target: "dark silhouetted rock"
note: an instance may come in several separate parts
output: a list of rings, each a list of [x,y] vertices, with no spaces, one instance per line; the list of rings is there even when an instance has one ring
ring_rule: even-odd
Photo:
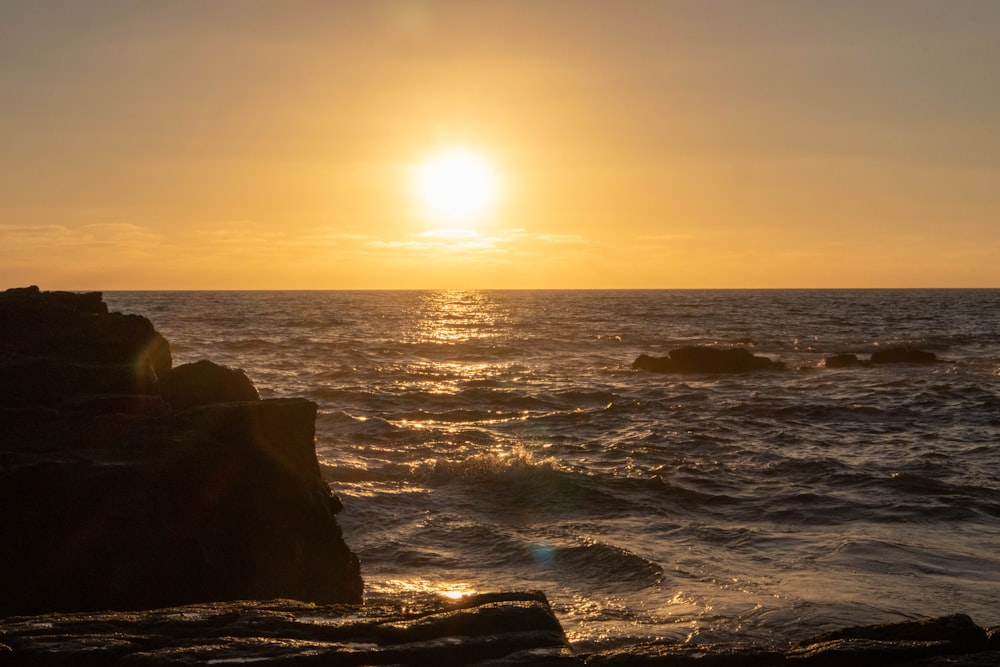
[[[855,354],[840,354],[824,358],[824,364],[826,368],[839,368],[856,367],[862,365],[861,361]]]
[[[89,420],[77,414],[39,411],[0,414],[4,426],[3,457],[13,463],[0,471],[0,535],[0,615],[55,610],[138,609],[213,600],[291,598],[317,602],[360,601],[362,590],[358,561],[345,545],[335,515],[341,506],[320,476],[314,450],[315,403],[301,399],[274,399],[250,403],[212,405],[159,417],[107,414]]]
[[[823,643],[848,639],[853,640],[860,639],[887,642],[905,641],[926,642],[948,642],[958,652],[968,652],[985,650],[988,646],[987,632],[972,621],[970,617],[964,614],[956,614],[948,616],[896,623],[854,627],[847,628],[822,634],[801,642],[800,646]]]
[[[857,627],[826,633],[806,641],[791,649],[740,644],[728,645],[651,642],[630,645],[582,656],[587,667],[643,666],[648,667],[769,667],[781,665],[793,665],[797,667],[878,667],[890,665],[918,667],[934,667],[948,665],[975,667],[1000,664],[997,660],[1000,656],[986,641],[986,633],[965,616],[958,615],[913,622]]]
[[[934,353],[907,347],[895,347],[873,352],[871,356],[871,364],[878,364],[901,363],[912,364],[919,364],[932,363],[937,360]]]
[[[589,667],[677,667],[689,665],[695,667],[770,667],[783,664],[784,656],[782,652],[751,645],[701,645],[681,644],[670,642],[647,642],[608,650],[586,657],[585,664]]]
[[[237,383],[214,394],[216,400],[255,399],[208,404],[177,410],[155,392],[171,375],[169,346],[145,318],[109,313],[99,296],[47,293],[29,288],[0,293],[0,538],[0,615],[103,609],[139,609],[218,600],[288,598],[324,603],[361,601],[362,589],[358,560],[345,544],[335,515],[343,506],[321,477],[315,453],[316,404],[303,399],[261,400],[242,371]],[[230,380],[235,372],[222,369]]]
[[[774,361],[766,357],[756,356],[742,348],[725,349],[703,346],[686,346],[669,351],[668,357],[651,357],[647,355],[640,355],[633,363],[632,368],[663,373],[740,373],[761,370],[780,370],[786,368],[783,363]]]
[[[907,640],[883,641],[868,639],[841,639],[832,641],[812,644],[789,651],[786,658],[788,664],[812,667],[838,667],[842,665],[849,665],[853,667],[876,667],[886,665],[903,665],[910,664],[915,660],[954,653],[950,644],[945,641],[919,641]]]
[[[129,394],[152,394],[157,392],[159,383],[170,370],[172,361],[169,345],[145,317],[108,312],[100,293],[40,292],[37,287],[11,289],[0,293],[0,405],[56,404],[80,395],[120,393]]]
[[[572,656],[565,635],[543,595],[538,593],[476,595],[454,602],[431,599],[410,601],[406,608],[391,605],[339,606],[307,605],[286,600],[208,604],[126,613],[98,613],[21,617],[0,622],[10,661],[25,665],[78,664],[163,666],[226,663],[337,665],[583,665],[582,661]]]
[[[243,370],[228,368],[207,360],[201,360],[197,362],[180,365],[172,369],[162,386],[161,394],[173,407],[180,408],[218,403],[260,400],[259,392],[253,383]]]

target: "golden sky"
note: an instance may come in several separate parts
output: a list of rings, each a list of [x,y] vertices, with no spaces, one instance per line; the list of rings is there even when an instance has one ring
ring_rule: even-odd
[[[1000,3],[993,0],[614,0],[555,0],[187,1],[24,0],[3,4],[0,21],[0,287],[37,284],[46,289],[680,288],[717,287],[1000,287]],[[460,228],[429,216],[414,191],[415,169],[432,155],[459,146],[489,163],[498,180],[494,205]]]

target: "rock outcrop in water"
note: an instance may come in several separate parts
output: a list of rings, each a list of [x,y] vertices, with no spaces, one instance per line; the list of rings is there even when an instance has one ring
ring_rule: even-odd
[[[784,364],[765,357],[754,355],[744,348],[723,349],[705,346],[687,346],[670,350],[667,357],[653,357],[641,354],[632,364],[632,368],[663,373],[742,373],[761,370],[781,370],[785,368]]]
[[[109,313],[99,293],[78,294],[23,288],[0,293],[0,616],[51,611],[142,609],[221,600],[287,598],[324,603],[361,601],[362,589],[358,560],[344,542],[335,515],[342,506],[322,479],[314,449],[316,404],[303,399],[261,399],[244,374],[206,362],[194,365],[194,374],[179,370],[176,382],[168,343],[143,316]]]
[[[835,368],[867,367],[885,364],[929,364],[937,362],[937,356],[931,352],[908,347],[891,347],[882,350],[878,350],[872,353],[869,359],[860,359],[856,354],[837,354],[824,359],[823,364],[826,368],[837,369]]]

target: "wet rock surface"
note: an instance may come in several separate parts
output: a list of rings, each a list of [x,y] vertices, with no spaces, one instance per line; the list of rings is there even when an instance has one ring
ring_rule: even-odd
[[[544,595],[539,592],[476,594],[455,601],[430,595],[358,605],[317,605],[287,600],[223,602],[130,612],[100,612],[13,617],[0,620],[0,665],[141,665],[158,666],[250,663],[264,665],[471,665],[615,667],[625,666],[762,667],[884,666],[937,667],[952,665],[971,667],[1000,664],[1000,644],[963,615],[912,622],[854,628],[818,636],[795,647],[776,648],[751,645],[701,645],[649,642],[586,654],[574,654]]]
[[[10,648],[5,657],[0,652],[0,665],[147,665],[151,666],[249,663],[265,665],[345,665],[582,664],[572,657],[564,634],[542,593],[480,594],[449,603],[435,597],[402,605],[314,605],[285,600],[208,604],[136,612],[59,614],[0,620],[0,640]]]
[[[790,648],[761,647],[750,645],[697,645],[662,643],[644,643],[580,657],[588,667],[653,666],[743,667],[830,667],[846,665],[852,667],[880,667],[890,665],[913,667],[953,665],[969,667],[1000,664],[1000,639],[994,630],[987,631],[977,625],[967,616],[960,614],[916,621],[849,628],[819,635]]]

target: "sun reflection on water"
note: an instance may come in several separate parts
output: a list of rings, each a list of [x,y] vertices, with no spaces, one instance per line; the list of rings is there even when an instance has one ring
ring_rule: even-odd
[[[458,343],[474,339],[491,339],[499,337],[511,323],[511,313],[486,292],[475,290],[444,290],[423,293],[415,309],[415,326],[404,334],[404,341],[411,343]]]
[[[420,578],[412,579],[391,579],[369,587],[369,593],[399,595],[432,595],[446,598],[452,600],[457,600],[468,596],[475,595],[478,591],[468,583],[462,582],[434,582]]]

